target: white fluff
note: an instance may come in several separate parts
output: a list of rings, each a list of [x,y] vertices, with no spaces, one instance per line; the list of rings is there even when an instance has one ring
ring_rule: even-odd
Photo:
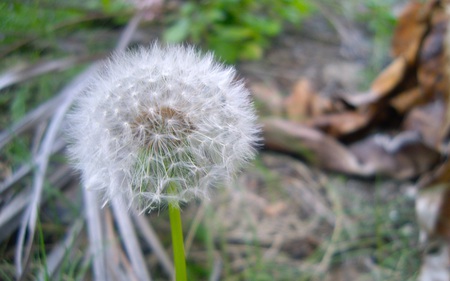
[[[82,173],[83,184],[86,188],[101,190],[106,202],[118,194],[124,194],[139,210],[149,210],[168,200],[187,201],[195,197],[203,198],[208,197],[209,189],[219,183],[230,179],[244,163],[255,156],[254,146],[258,139],[259,128],[256,124],[256,116],[249,95],[242,82],[235,80],[235,69],[214,62],[211,53],[201,57],[192,47],[175,46],[163,47],[155,45],[149,48],[115,54],[91,80],[88,89],[77,98],[74,109],[68,117],[68,133],[70,137],[69,153],[76,166]],[[169,185],[175,190],[169,193]]]

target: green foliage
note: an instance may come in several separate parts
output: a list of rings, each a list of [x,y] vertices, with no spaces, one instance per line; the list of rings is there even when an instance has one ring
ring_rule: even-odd
[[[392,9],[393,5],[396,1],[394,0],[383,0],[379,1],[373,0],[368,0],[366,3],[366,12],[359,15],[358,19],[367,23],[369,29],[373,35],[373,55],[371,61],[381,71],[382,63],[386,61],[386,56],[389,52],[390,39],[394,30],[397,21]]]
[[[1,30],[5,32],[2,44],[3,43],[11,43],[18,38],[41,36],[49,34],[53,27],[65,20],[73,19],[81,15],[79,11],[65,9],[42,8],[37,0],[29,2],[0,3]]]
[[[197,1],[190,0],[184,3],[181,7],[169,21],[170,27],[165,31],[164,36],[165,41],[173,43],[187,40],[197,44],[203,44],[207,48],[215,51],[216,55],[228,62],[234,62],[240,59],[246,60],[258,59],[262,57],[264,49],[269,46],[271,38],[279,34],[285,23],[299,24],[304,17],[312,11],[312,4],[304,0],[282,0],[278,1],[266,0],[257,1],[247,0],[231,0]]]
[[[38,259],[39,259],[41,264],[43,265],[44,279],[45,281],[50,280],[50,276],[48,271],[47,262],[46,249],[43,232],[41,222],[38,218],[37,223],[37,236],[39,247]]]
[[[56,30],[71,24],[76,24],[77,28],[82,27],[81,23],[91,16],[96,15],[99,17],[113,14],[123,10],[126,6],[125,1],[117,0],[90,0],[80,1],[30,0],[26,1],[0,2],[0,29],[2,32],[0,35],[0,43],[3,47],[18,41],[36,38],[42,39],[45,38],[52,38],[55,34]]]

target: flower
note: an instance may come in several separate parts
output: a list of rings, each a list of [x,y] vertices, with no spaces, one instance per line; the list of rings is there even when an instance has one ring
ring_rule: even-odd
[[[233,68],[214,62],[212,54],[200,55],[193,47],[175,46],[161,47],[155,43],[152,47],[114,54],[91,80],[88,89],[77,97],[74,108],[68,117],[69,154],[77,169],[81,171],[83,184],[86,188],[100,190],[106,202],[119,194],[124,194],[128,201],[140,210],[150,210],[169,200],[173,202],[188,201],[193,198],[208,198],[210,189],[221,182],[231,179],[242,166],[255,155],[254,145],[258,140],[259,128],[256,124],[256,117],[249,94],[241,81],[237,80]]]

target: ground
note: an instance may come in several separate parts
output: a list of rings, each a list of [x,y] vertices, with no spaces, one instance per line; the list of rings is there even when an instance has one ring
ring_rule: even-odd
[[[183,214],[189,270],[193,280],[273,280],[414,280],[419,271],[418,227],[415,221],[413,182],[392,180],[387,178],[358,178],[321,170],[302,159],[267,149],[262,145],[258,157],[234,181],[212,193],[209,201],[192,203],[183,207]],[[317,92],[327,97],[344,93],[357,94],[368,86],[372,78],[370,37],[364,27],[356,24],[338,32],[335,25],[323,16],[315,16],[302,24],[301,28],[292,26],[275,39],[262,60],[237,64],[238,74],[253,92],[261,120],[271,115],[284,116],[281,107],[297,82],[303,79],[308,80]],[[81,199],[78,176],[65,169],[62,192],[54,191],[42,210],[42,227],[49,250],[65,231],[65,226],[71,223],[80,213]],[[75,32],[57,42],[58,47],[72,54],[87,54],[115,41],[120,30],[98,30],[94,35],[87,35],[90,47],[85,46],[86,35]],[[146,215],[166,249],[170,249],[169,226],[165,210]],[[11,274],[16,232],[3,242],[5,261],[0,269],[3,275]],[[143,25],[132,40],[136,44],[147,43],[160,36],[161,30],[153,25]],[[157,280],[165,280],[158,261],[149,249],[144,247],[150,271]],[[2,178],[11,175],[14,165],[3,159],[7,166],[1,170]],[[9,199],[4,195],[0,207],[5,207]],[[30,178],[25,178],[26,182],[18,186],[17,190],[29,183]],[[61,161],[54,161],[52,168],[61,166]],[[54,173],[55,182],[61,182],[61,177]],[[9,116],[2,123],[2,127],[13,118]],[[26,90],[39,92],[39,87]],[[11,197],[20,191],[13,191]],[[87,242],[82,238],[80,244]]]

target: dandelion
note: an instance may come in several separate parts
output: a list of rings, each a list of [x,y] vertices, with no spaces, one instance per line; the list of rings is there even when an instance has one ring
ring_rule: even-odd
[[[88,89],[77,98],[74,109],[68,119],[71,142],[68,151],[77,168],[81,171],[83,184],[86,188],[99,190],[103,195],[105,203],[117,196],[124,197],[130,205],[142,211],[150,210],[168,202],[170,212],[178,208],[180,202],[186,202],[194,198],[208,198],[212,187],[230,179],[255,153],[254,146],[258,138],[259,129],[256,125],[256,118],[248,92],[241,81],[236,80],[234,69],[214,62],[212,54],[201,55],[191,47],[176,46],[162,47],[156,46],[115,54],[91,80]]]

